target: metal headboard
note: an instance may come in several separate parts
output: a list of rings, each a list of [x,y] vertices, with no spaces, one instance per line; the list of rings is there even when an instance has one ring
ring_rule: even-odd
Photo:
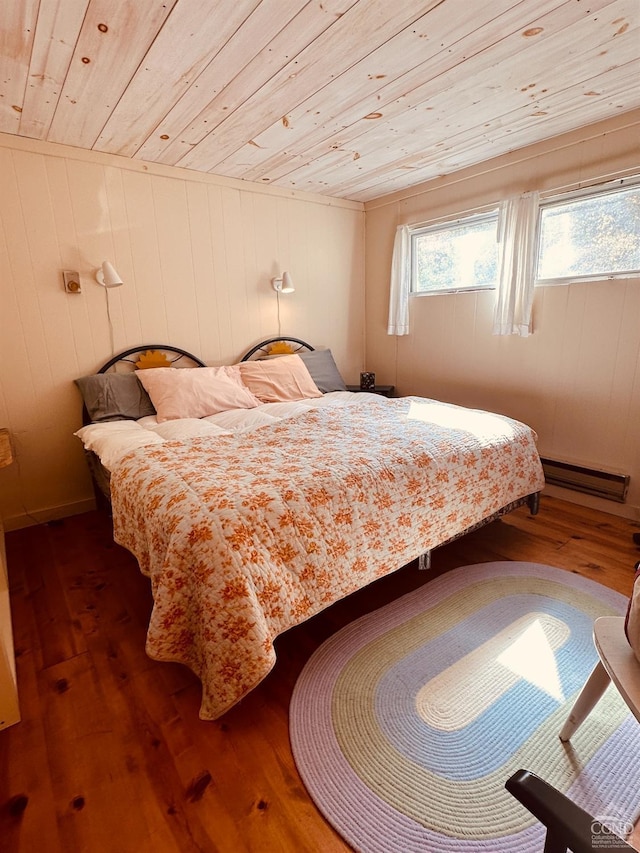
[[[97,372],[104,373],[121,362],[126,362],[135,366],[137,359],[130,358],[130,356],[141,356],[146,353],[155,352],[160,352],[168,354],[172,354],[176,357],[167,359],[172,365],[184,358],[193,362],[196,367],[205,367],[206,365],[201,359],[185,350],[165,344],[149,344],[126,350],[116,355],[103,365]]]
[[[259,353],[258,357],[263,357],[272,354],[271,349],[274,344],[285,344],[289,345],[291,353],[296,353],[302,350],[314,351],[314,347],[302,340],[294,337],[280,336],[267,339],[257,344],[241,357],[241,361],[243,362],[248,360]]]

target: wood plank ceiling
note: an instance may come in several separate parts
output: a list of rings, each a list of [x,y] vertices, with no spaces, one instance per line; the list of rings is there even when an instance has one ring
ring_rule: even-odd
[[[0,13],[0,131],[127,157],[364,202],[640,106],[640,0],[283,0],[4,0]]]

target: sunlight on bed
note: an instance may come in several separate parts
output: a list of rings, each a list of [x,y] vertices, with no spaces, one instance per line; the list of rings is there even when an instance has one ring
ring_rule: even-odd
[[[500,416],[488,412],[467,409],[460,407],[430,401],[420,402],[412,400],[407,415],[407,420],[417,420],[438,425],[444,427],[471,432],[481,438],[510,437],[515,436],[515,431],[509,422]]]

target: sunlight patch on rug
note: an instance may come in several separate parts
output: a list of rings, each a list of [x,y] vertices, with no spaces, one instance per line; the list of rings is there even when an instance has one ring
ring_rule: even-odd
[[[425,723],[444,730],[462,729],[497,701],[508,690],[516,686],[520,677],[560,700],[564,699],[554,652],[567,641],[571,631],[566,624],[546,614],[534,613],[517,620],[477,649],[471,652],[431,679],[419,690],[416,699],[416,710]],[[481,667],[486,683],[483,691],[473,690]]]

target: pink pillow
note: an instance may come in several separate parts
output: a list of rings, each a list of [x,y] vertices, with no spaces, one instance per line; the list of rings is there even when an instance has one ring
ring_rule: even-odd
[[[322,393],[315,384],[306,366],[298,354],[294,354],[271,359],[263,360],[242,362],[238,365],[242,380],[252,393],[263,403],[297,401],[304,399],[321,397]]]
[[[136,375],[149,395],[157,413],[158,423],[181,418],[200,418],[232,409],[244,409],[257,407],[261,403],[241,381],[238,369],[234,366],[220,366],[222,367],[186,368],[151,368],[138,371]]]

